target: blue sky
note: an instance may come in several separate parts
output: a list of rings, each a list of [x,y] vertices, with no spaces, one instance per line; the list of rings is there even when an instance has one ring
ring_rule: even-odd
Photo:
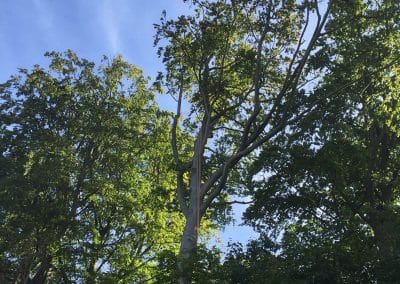
[[[61,51],[72,49],[80,56],[96,61],[100,60],[102,55],[113,55],[122,54],[125,59],[145,70],[148,75],[152,75],[161,68],[153,43],[153,37],[154,33],[153,24],[158,22],[164,8],[171,18],[186,12],[189,8],[180,0],[33,0],[2,0],[0,8],[0,60],[1,64],[0,75],[0,80],[4,81],[20,67],[29,67],[36,63],[44,63],[43,53],[52,50]]]
[[[167,10],[167,16],[173,18],[179,15],[188,13],[190,7],[181,0],[37,0],[1,0],[0,10],[0,82],[7,80],[12,74],[16,74],[18,68],[30,68],[35,64],[46,66],[47,62],[43,55],[47,51],[64,51],[70,48],[82,57],[98,63],[103,55],[112,56],[120,54],[128,61],[143,69],[146,75],[153,76],[163,68],[156,54],[156,50],[153,46],[153,39],[154,33],[153,24],[158,23],[163,10]],[[234,241],[245,241],[251,236],[255,236],[250,228],[233,226],[229,226],[221,235],[221,239],[225,244],[230,238]],[[166,97],[159,97],[160,107],[172,109],[171,100]],[[243,206],[237,206],[235,209],[237,220],[240,216]]]

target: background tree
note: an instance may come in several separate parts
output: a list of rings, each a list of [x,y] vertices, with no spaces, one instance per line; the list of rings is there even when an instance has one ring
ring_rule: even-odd
[[[69,50],[66,54],[48,53],[51,61],[48,71],[36,65],[32,71],[22,69],[19,74],[0,86],[0,138],[0,264],[2,277],[10,282],[31,283],[60,283],[108,281],[145,282],[156,275],[157,258],[165,251],[176,252],[178,244],[177,231],[181,230],[183,224],[174,196],[174,172],[170,170],[172,155],[169,144],[169,117],[157,108],[152,90],[147,88],[148,83],[140,70],[118,57],[112,60],[105,58],[97,69],[92,62],[79,58]]]
[[[261,238],[258,240],[249,242],[244,249],[242,244],[230,244],[228,252],[221,267],[221,272],[226,282],[224,283],[272,283],[292,283],[294,282],[285,275],[282,266],[283,262],[280,256],[276,256],[276,251],[277,247],[267,238]]]
[[[249,188],[254,195],[255,204],[250,207],[246,214],[247,221],[264,233],[275,231],[275,236],[284,233],[280,243],[286,268],[293,268],[286,271],[292,278],[327,283],[369,283],[379,281],[396,281],[399,277],[399,263],[400,219],[398,204],[399,200],[399,139],[398,122],[399,82],[398,65],[400,57],[399,50],[399,3],[395,1],[337,1],[332,7],[332,19],[327,25],[325,39],[326,45],[314,58],[315,65],[330,74],[316,92],[329,94],[325,105],[310,121],[300,124],[290,133],[281,136],[262,150],[258,161],[250,169]]]
[[[239,167],[244,160],[261,146],[292,125],[310,114],[317,105],[318,97],[306,94],[307,85],[315,78],[303,72],[308,65],[310,56],[318,50],[317,44],[329,14],[330,6],[329,0],[320,5],[318,1],[279,1],[275,0],[231,1],[201,1],[193,0],[195,16],[182,16],[175,20],[167,20],[165,14],[157,28],[156,44],[163,40],[160,49],[160,53],[166,66],[165,81],[169,93],[177,98],[178,106],[172,128],[172,146],[176,165],[179,202],[186,221],[180,247],[180,270],[181,274],[180,283],[190,283],[190,270],[184,267],[195,251],[200,221],[208,209],[216,202],[232,190],[230,173]],[[192,136],[194,141],[192,148],[182,148],[178,135],[179,129]],[[190,110],[188,115],[182,111],[182,104],[188,104]],[[185,115],[184,121],[180,116]]]

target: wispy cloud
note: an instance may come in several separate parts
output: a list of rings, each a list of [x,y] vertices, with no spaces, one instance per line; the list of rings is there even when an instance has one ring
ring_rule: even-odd
[[[114,1],[110,0],[103,0],[99,6],[99,12],[101,25],[104,31],[109,47],[114,54],[120,52],[121,48],[121,44],[120,33],[119,27],[117,19],[118,13],[116,13],[114,4],[115,5]]]
[[[53,34],[54,26],[54,13],[53,13],[51,5],[46,5],[44,1],[36,0],[33,1],[34,8],[34,12],[37,25],[37,28],[42,31],[42,40],[45,40],[50,41]]]

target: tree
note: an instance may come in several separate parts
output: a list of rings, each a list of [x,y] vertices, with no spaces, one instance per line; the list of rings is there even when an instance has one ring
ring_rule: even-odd
[[[46,55],[52,60],[48,71],[36,65],[31,72],[22,68],[19,74],[0,86],[0,154],[0,274],[10,282],[33,283],[67,283],[83,281],[87,283],[124,281],[129,282],[144,282],[156,276],[157,259],[165,251],[177,251],[178,238],[175,231],[182,229],[181,217],[173,194],[175,177],[171,167],[172,152],[169,146],[169,116],[157,108],[152,90],[147,87],[148,83],[140,70],[124,61],[119,57],[112,59],[104,58],[101,66],[96,69],[94,63],[78,58],[71,50],[63,54],[53,52]]]
[[[283,262],[280,256],[276,256],[276,246],[267,238],[260,238],[260,240],[254,241],[250,241],[247,245],[246,251],[241,244],[230,244],[228,253],[222,265],[221,271],[227,283],[290,283],[294,283],[283,273],[282,264]]]
[[[195,252],[201,219],[207,211],[234,189],[234,180],[230,174],[263,145],[315,111],[318,105],[319,97],[308,93],[310,82],[317,82],[321,74],[312,71],[309,57],[319,50],[318,44],[330,11],[330,0],[320,4],[316,1],[279,1],[275,0],[233,1],[203,1],[193,0],[193,4],[195,12],[195,16],[182,16],[175,20],[167,20],[164,14],[157,28],[156,42],[160,47],[159,53],[166,65],[165,83],[169,93],[177,99],[177,110],[172,126],[172,144],[177,176],[177,193],[180,205],[185,218],[185,227],[181,240],[179,269],[181,274],[180,283],[190,283],[190,264],[190,260]],[[193,148],[182,147],[180,132],[193,136]],[[183,107],[189,104],[190,112],[182,121]]]
[[[286,267],[293,268],[288,274],[301,279],[326,283],[359,283],[387,281],[391,282],[399,279],[400,214],[398,209],[399,195],[399,133],[398,128],[399,92],[398,63],[400,58],[399,49],[399,3],[395,1],[338,1],[332,8],[332,18],[327,25],[325,39],[328,44],[318,55],[320,66],[329,74],[318,91],[330,94],[326,105],[307,124],[303,123],[290,134],[279,138],[276,143],[265,146],[250,171],[249,187],[253,193],[255,204],[251,206],[246,214],[247,221],[262,231],[276,230],[284,233],[281,243],[282,255],[287,262]],[[253,178],[262,175],[267,176],[266,180]]]

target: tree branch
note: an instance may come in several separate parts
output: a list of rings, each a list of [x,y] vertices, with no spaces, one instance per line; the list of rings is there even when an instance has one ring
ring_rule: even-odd
[[[177,132],[178,122],[180,118],[181,114],[181,108],[183,93],[183,74],[181,74],[181,84],[179,90],[177,109],[176,113],[173,120],[171,132],[171,142],[173,153],[175,163],[177,171],[177,192],[178,200],[183,213],[186,217],[188,214],[188,207],[186,203],[184,193],[185,187],[183,177],[183,170],[181,167],[181,162],[179,156],[177,141]]]

